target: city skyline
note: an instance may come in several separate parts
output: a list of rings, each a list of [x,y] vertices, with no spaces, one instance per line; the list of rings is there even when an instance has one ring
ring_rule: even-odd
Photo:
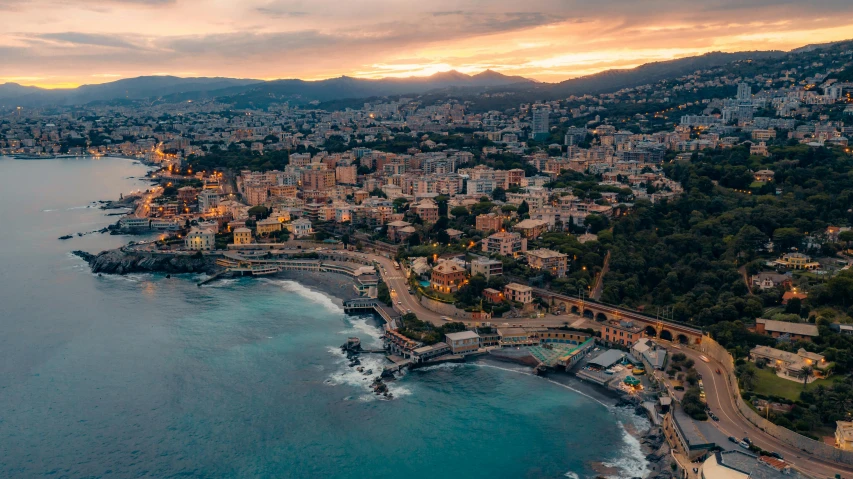
[[[528,3],[524,12],[508,1],[478,2],[433,1],[412,5],[390,0],[370,0],[340,4],[330,1],[246,1],[236,5],[200,0],[112,0],[95,3],[54,0],[0,0],[0,63],[0,81],[52,88],[101,83],[142,75],[211,76],[264,79],[293,78],[316,80],[345,75],[366,78],[421,76],[454,69],[468,74],[488,69],[547,82],[555,82],[614,68],[630,68],[645,63],[697,55],[712,51],[787,50],[805,45],[848,39],[853,28],[853,5],[840,0],[823,0],[806,5],[785,0],[759,0],[746,5],[730,1],[716,1],[697,6],[668,1],[630,2],[620,0],[593,5],[582,2],[541,0]]]

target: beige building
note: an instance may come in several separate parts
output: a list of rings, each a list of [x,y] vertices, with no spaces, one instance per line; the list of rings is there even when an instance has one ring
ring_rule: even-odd
[[[346,166],[337,166],[335,171],[337,183],[353,185],[357,183],[357,169],[355,165],[350,165]]]
[[[567,269],[567,255],[547,249],[537,249],[535,250],[527,251],[526,255],[528,259],[528,263],[530,267],[538,270],[550,272],[554,277],[565,277]]]
[[[439,215],[439,209],[437,204],[432,199],[425,199],[412,207],[412,210],[426,223],[434,223],[438,221]]]
[[[243,227],[241,228],[236,228],[233,232],[233,239],[235,245],[244,245],[252,243],[252,234],[250,229]]]
[[[837,448],[848,451],[853,451],[853,422],[845,421],[837,421],[837,426],[835,434]]]
[[[271,218],[261,220],[256,223],[256,230],[258,235],[268,235],[277,232],[281,231],[283,225],[278,220]]]
[[[548,222],[544,220],[530,219],[526,219],[516,224],[513,228],[514,231],[521,233],[524,237],[529,239],[538,237],[548,229]]]
[[[446,334],[446,342],[449,346],[453,354],[463,354],[477,351],[480,347],[480,337],[475,331],[464,331],[463,332],[451,333]]]
[[[194,228],[185,238],[185,244],[187,249],[199,251],[206,250],[211,250],[215,248],[215,235],[213,231],[206,229]]]
[[[489,279],[494,276],[500,276],[503,272],[503,265],[501,261],[494,260],[486,258],[478,258],[471,261],[471,274],[475,275],[479,274],[483,276],[487,279]]]
[[[785,351],[766,346],[757,346],[750,351],[751,360],[756,361],[763,359],[767,361],[768,366],[790,377],[799,378],[803,377],[803,368],[808,367],[813,368],[811,376],[827,365],[826,361],[823,355],[806,351],[803,347],[795,353]]]
[[[532,287],[515,283],[509,283],[504,288],[504,294],[507,299],[525,304],[531,303],[533,299]]]
[[[522,237],[519,233],[505,232],[498,232],[486,238],[482,241],[482,251],[489,253],[494,253],[506,256],[517,256],[527,250],[527,239]]]

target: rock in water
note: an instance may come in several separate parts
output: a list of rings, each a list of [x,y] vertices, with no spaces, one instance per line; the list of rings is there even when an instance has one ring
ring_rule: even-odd
[[[166,255],[137,252],[127,252],[117,249],[102,252],[96,255],[82,251],[76,251],[72,253],[88,262],[92,271],[96,273],[117,274],[122,275],[132,273],[157,272],[170,274],[193,273],[200,273],[215,274],[219,269],[212,257],[201,257],[186,255]]]

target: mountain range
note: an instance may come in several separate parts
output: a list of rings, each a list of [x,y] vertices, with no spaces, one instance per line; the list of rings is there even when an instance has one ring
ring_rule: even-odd
[[[24,107],[81,105],[96,102],[131,102],[170,103],[214,99],[242,108],[249,107],[262,108],[274,103],[310,104],[331,103],[358,106],[361,99],[404,95],[478,93],[500,91],[524,93],[521,97],[545,100],[563,98],[574,95],[603,93],[677,77],[700,70],[718,67],[734,62],[749,59],[773,59],[796,53],[807,52],[824,45],[804,47],[791,52],[773,51],[759,51],[728,53],[716,52],[673,60],[645,64],[635,68],[610,70],[557,83],[538,82],[519,76],[511,76],[488,70],[472,76],[452,70],[423,77],[366,79],[343,76],[326,80],[312,81],[289,79],[265,81],[253,79],[215,78],[183,78],[171,76],[145,76],[68,89],[45,89],[10,83],[0,85],[0,107]]]

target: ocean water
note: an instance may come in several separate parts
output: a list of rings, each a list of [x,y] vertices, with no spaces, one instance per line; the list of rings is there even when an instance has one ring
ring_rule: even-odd
[[[0,159],[0,477],[206,478],[223,477],[366,478],[505,477],[510,478],[593,477],[595,462],[610,467],[612,477],[641,477],[647,472],[638,441],[626,433],[624,425],[642,426],[642,420],[576,388],[531,375],[527,368],[485,362],[437,366],[409,372],[389,384],[394,400],[379,399],[369,391],[370,378],[349,367],[337,347],[354,334],[368,344],[378,344],[379,326],[374,318],[345,316],[334,299],[292,281],[277,279],[229,279],[199,288],[197,274],[168,278],[158,275],[96,276],[69,251],[79,249],[95,252],[123,244],[131,238],[94,234],[59,242],[58,236],[95,230],[117,220],[93,206],[93,201],[118,198],[119,193],[148,186],[139,180],[147,168],[125,159],[72,159],[28,161]],[[363,356],[362,363],[377,375],[385,361],[380,356]]]

